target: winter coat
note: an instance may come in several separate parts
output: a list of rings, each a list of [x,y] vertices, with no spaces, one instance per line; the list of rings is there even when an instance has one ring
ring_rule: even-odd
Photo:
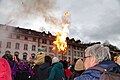
[[[62,80],[63,77],[65,80],[65,75],[63,65],[61,62],[56,62],[58,63],[54,64],[52,69],[51,70],[49,78],[46,80]]]
[[[41,64],[38,69],[36,76],[36,80],[47,80],[47,79],[49,76],[50,72],[52,68],[51,64],[47,62],[42,64]]]
[[[102,73],[100,71],[96,70],[92,70],[89,68],[84,72],[83,73],[81,76],[75,78],[74,80],[99,80],[100,77]],[[105,69],[111,66],[115,66],[117,67],[112,68],[114,67],[112,67],[107,71],[113,72],[120,73],[120,66],[114,62],[112,61],[107,60],[102,62],[101,63],[96,65],[97,66],[98,66]],[[94,66],[93,65],[93,67],[94,67]]]
[[[11,69],[8,62],[6,62],[8,61],[2,58],[0,58],[0,80],[12,80],[11,75]]]
[[[68,80],[69,76],[73,73],[69,70],[71,69],[64,69],[65,75]]]
[[[33,71],[32,70],[26,62],[22,61],[20,61],[17,65],[15,71],[16,69],[16,73],[14,78],[16,79],[14,80],[29,80],[30,76],[34,75],[33,74]]]
[[[85,71],[83,70],[79,71],[75,71],[70,75],[68,80],[74,80],[74,78],[79,76]]]

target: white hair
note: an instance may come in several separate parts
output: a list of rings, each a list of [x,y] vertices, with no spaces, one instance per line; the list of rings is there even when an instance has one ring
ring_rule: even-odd
[[[55,57],[52,59],[52,63],[56,63],[60,61],[59,60],[57,57]]]
[[[86,54],[88,54],[90,56],[95,56],[96,60],[98,63],[103,61],[104,60],[111,60],[111,56],[109,50],[109,48],[107,47],[105,47],[101,44],[96,44],[94,45],[89,47],[85,50]]]

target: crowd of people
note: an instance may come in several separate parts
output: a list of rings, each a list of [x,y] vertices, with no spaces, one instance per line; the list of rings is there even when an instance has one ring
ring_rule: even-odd
[[[116,73],[120,73],[120,65],[111,60],[111,56],[109,50],[109,48],[104,46],[101,44],[95,44],[95,45],[88,47],[85,51],[85,55],[83,60],[80,59],[76,59],[75,58],[74,63],[70,64],[68,61],[64,60],[60,60],[56,57],[52,57],[41,52],[39,52],[35,55],[31,56],[35,59],[28,60],[30,61],[24,60],[19,59],[19,55],[17,54],[14,55],[14,56],[10,54],[6,54],[1,58],[0,59],[0,80],[99,80],[99,79],[102,74],[99,70],[91,69],[97,66],[105,69],[109,68],[109,70],[108,71]]]

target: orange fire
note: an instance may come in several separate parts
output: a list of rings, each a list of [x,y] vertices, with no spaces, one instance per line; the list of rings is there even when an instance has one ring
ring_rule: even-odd
[[[70,23],[69,20],[69,14],[70,13],[66,12],[65,13],[62,17],[62,21],[61,26],[62,30],[58,32],[56,36],[56,40],[54,41],[53,42],[54,45],[57,45],[53,47],[53,49],[55,52],[57,48],[59,50],[57,51],[63,54],[65,54],[66,53],[67,45],[66,39],[67,35],[69,32],[68,28]]]
[[[59,32],[58,33],[56,36],[56,41],[55,41],[52,43],[56,45],[57,46],[53,48],[53,49],[57,49],[55,48],[57,47],[58,51],[64,54],[66,53],[67,45],[66,38],[63,33]]]

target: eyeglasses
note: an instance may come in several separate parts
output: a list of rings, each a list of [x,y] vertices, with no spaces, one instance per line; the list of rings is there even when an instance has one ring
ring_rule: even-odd
[[[87,56],[85,57],[84,55],[84,59],[83,62],[85,62],[86,58],[88,58],[92,56]]]
[[[89,58],[87,57],[92,57],[90,56],[85,57],[84,55],[84,59]]]

